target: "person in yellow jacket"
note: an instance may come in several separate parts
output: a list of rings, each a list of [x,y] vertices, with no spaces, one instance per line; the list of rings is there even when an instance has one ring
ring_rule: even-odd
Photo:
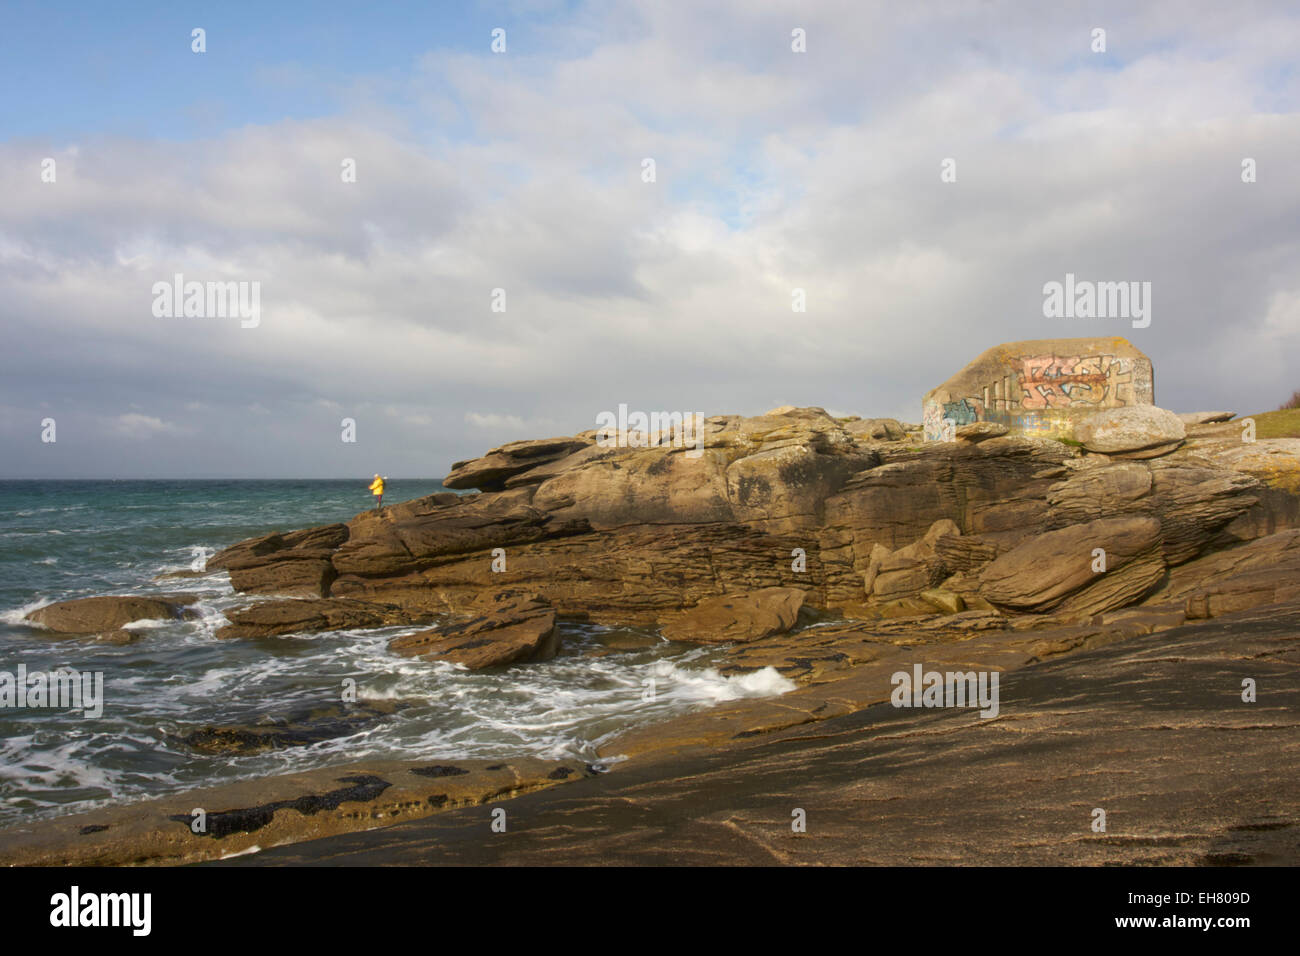
[[[369,486],[369,491],[377,498],[376,510],[382,509],[382,498],[384,493],[385,481],[379,474],[375,474],[372,482]]]

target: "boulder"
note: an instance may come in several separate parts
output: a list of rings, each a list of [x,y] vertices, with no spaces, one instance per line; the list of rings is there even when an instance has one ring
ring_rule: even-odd
[[[1152,405],[1110,409],[1096,413],[1079,423],[1075,430],[1075,437],[1088,451],[1106,454],[1127,453],[1164,448],[1168,451],[1174,450],[1186,437],[1186,427],[1176,414]]]
[[[701,601],[694,607],[675,615],[667,616],[662,625],[661,632],[668,640],[702,643],[746,642],[784,633],[794,627],[805,598],[805,591],[792,587],[773,587],[750,592],[726,595]]]
[[[1209,412],[1178,413],[1178,418],[1187,426],[1227,422],[1235,417],[1236,412],[1216,411],[1207,411]]]
[[[1038,535],[998,557],[981,571],[979,594],[994,606],[1018,610],[1042,612],[1054,608],[1071,595],[1091,585],[1097,585],[1122,570],[1125,565],[1143,555],[1159,568],[1153,576],[1146,567],[1141,577],[1147,589],[1156,583],[1165,568],[1159,558],[1161,522],[1153,517],[1135,516],[1097,520]],[[1104,550],[1105,571],[1095,571],[1095,548]]]
[[[1007,434],[1009,430],[1007,426],[1001,423],[984,421],[986,422],[975,422],[960,426],[956,430],[955,434],[957,439],[975,443],[991,438],[999,437]]]
[[[104,634],[121,631],[128,623],[145,620],[173,620],[193,615],[186,607],[197,600],[196,595],[170,595],[157,597],[133,595],[83,598],[54,603],[31,612],[24,618],[39,627],[66,634]],[[126,635],[116,633],[112,642],[125,641]]]
[[[400,636],[390,641],[389,650],[402,655],[432,658],[462,665],[471,670],[553,658],[559,649],[555,610],[547,603],[533,596],[501,594],[491,612],[472,619],[433,629]]]

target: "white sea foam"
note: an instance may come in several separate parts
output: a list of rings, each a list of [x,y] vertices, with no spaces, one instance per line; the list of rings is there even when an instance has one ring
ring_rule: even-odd
[[[42,597],[20,607],[0,612],[0,623],[16,626],[40,627],[40,625],[25,620],[26,616],[36,610],[54,603],[52,599]]]
[[[770,667],[745,675],[723,675],[710,665],[714,649],[654,645],[646,650],[597,656],[600,628],[566,630],[564,651],[554,660],[516,666],[506,671],[471,671],[450,663],[395,656],[386,648],[390,640],[410,627],[316,633],[306,640],[247,643],[213,641],[212,632],[226,621],[220,609],[245,601],[223,584],[194,604],[199,620],[133,622],[129,627],[149,633],[131,648],[97,647],[90,651],[123,679],[110,678],[106,714],[89,736],[85,723],[47,717],[33,734],[31,726],[11,726],[18,734],[0,745],[0,800],[21,802],[0,807],[0,822],[31,814],[31,807],[68,806],[68,798],[50,800],[60,792],[117,802],[244,778],[294,772],[335,763],[378,759],[447,760],[520,755],[610,763],[596,753],[605,742],[630,728],[734,699],[786,693],[796,686]],[[258,753],[212,756],[190,750],[178,739],[201,726],[249,724],[340,706],[344,678],[354,680],[360,701],[400,701],[392,716],[356,725],[354,732],[312,744]],[[159,663],[124,671],[112,661],[127,653],[136,666],[156,655]],[[10,623],[50,601],[43,599],[3,615]],[[655,695],[644,693],[653,679]]]

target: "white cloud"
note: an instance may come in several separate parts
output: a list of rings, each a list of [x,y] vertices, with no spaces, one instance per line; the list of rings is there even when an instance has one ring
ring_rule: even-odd
[[[156,417],[133,412],[120,415],[111,420],[111,428],[117,435],[135,440],[149,439],[159,435],[185,434],[185,429]]]
[[[95,406],[157,408],[159,394],[194,405],[195,428],[112,425],[174,441],[215,473],[345,473],[353,448],[337,441],[339,419],[373,405],[394,410],[361,422],[362,442],[394,472],[440,474],[447,462],[482,451],[483,430],[519,438],[590,428],[597,410],[629,406],[748,413],[786,403],[916,419],[921,393],[998,340],[1126,333],[1155,360],[1161,401],[1180,406],[1273,407],[1299,384],[1275,344],[1295,326],[1295,222],[1300,221],[1300,83],[1288,69],[1300,30],[1284,9],[1245,19],[1208,2],[1179,5],[1177,19],[1124,4],[1100,7],[1114,55],[1088,54],[1090,22],[1050,5],[868,5],[842,0],[798,11],[810,52],[789,52],[790,10],[734,0],[672,8],[649,0],[579,9],[552,30],[588,47],[558,58],[513,45],[510,63],[443,51],[395,68],[376,89],[398,89],[397,103],[373,102],[367,77],[356,81],[354,108],[321,119],[238,126],[200,142],[95,137],[63,148],[31,141],[0,143],[0,309],[9,351],[0,400],[17,407],[58,393]],[[1041,285],[1066,273],[1154,282],[1155,312],[1151,329],[1051,324],[1041,318]],[[261,281],[261,323],[152,317],[150,285],[178,271],[190,278]],[[58,185],[40,185],[30,173],[43,155],[59,157]],[[1241,156],[1259,159],[1259,183],[1239,182]],[[357,158],[358,182],[340,182],[340,157]],[[641,157],[656,158],[658,182],[640,182]],[[954,156],[959,181],[940,183],[939,162]],[[490,312],[491,289],[507,289],[507,312]],[[807,290],[808,312],[791,312],[791,288]]]
[[[522,430],[526,427],[523,419],[514,415],[490,413],[467,412],[464,417],[466,422],[477,428],[496,430],[505,429]]]

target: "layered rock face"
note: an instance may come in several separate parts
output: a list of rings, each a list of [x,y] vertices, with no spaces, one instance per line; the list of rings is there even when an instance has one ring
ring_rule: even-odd
[[[951,440],[953,430],[978,422],[994,422],[1031,437],[1074,438],[1074,428],[1081,420],[1102,409],[1151,405],[1154,401],[1153,371],[1150,359],[1123,337],[1033,340],[1006,343],[987,350],[950,379],[926,394],[923,400],[924,437],[930,441]]]
[[[480,494],[444,493],[361,514],[348,523],[243,541],[213,557],[208,568],[229,567],[235,588],[252,593],[310,596],[315,600],[275,600],[234,615],[231,636],[255,633],[260,622],[273,633],[306,614],[316,626],[354,626],[363,612],[383,624],[447,614],[506,614],[475,640],[507,637],[480,659],[523,659],[549,651],[548,612],[604,622],[661,626],[685,640],[743,639],[792,627],[800,606],[867,619],[984,610],[1015,620],[1039,618],[1082,620],[1143,600],[1169,581],[1171,569],[1299,524],[1300,457],[1281,439],[1274,455],[1266,440],[1247,446],[1228,440],[1151,439],[1149,456],[1130,458],[1125,447],[1104,455],[1056,441],[974,427],[954,442],[921,443],[893,420],[835,419],[820,408],[781,408],[757,417],[709,417],[698,457],[680,447],[606,448],[587,435],[508,445],[456,466],[448,484],[478,483]],[[416,637],[404,653],[449,653],[474,634]],[[510,609],[498,595],[507,588],[541,604]],[[1094,435],[1120,435],[1119,447],[1134,443],[1125,423]]]

